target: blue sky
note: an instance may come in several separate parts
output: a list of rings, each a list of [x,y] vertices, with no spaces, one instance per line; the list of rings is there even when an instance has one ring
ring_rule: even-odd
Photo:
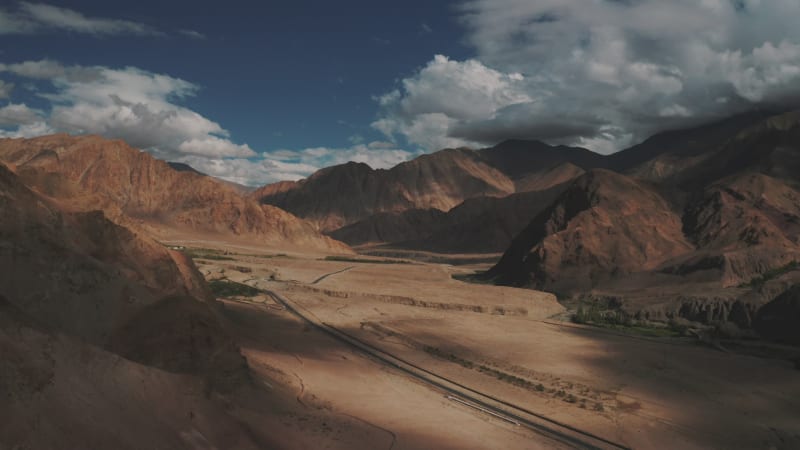
[[[479,0],[380,2],[369,1],[165,2],[4,2],[0,15],[0,136],[27,137],[54,132],[95,133],[121,138],[164,159],[184,161],[210,174],[252,185],[305,176],[326,165],[356,160],[384,168],[422,153],[453,146],[483,147],[508,138],[526,138],[584,146],[602,153],[614,152],[657,131],[699,123],[767,104],[795,104],[800,95],[800,33],[795,24],[800,8],[797,0],[690,0],[621,2],[616,0]]]

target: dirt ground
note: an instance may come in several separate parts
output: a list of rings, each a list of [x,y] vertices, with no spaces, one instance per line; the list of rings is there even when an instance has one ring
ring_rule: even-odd
[[[631,448],[776,448],[800,448],[800,374],[789,361],[732,354],[681,339],[628,336],[560,321],[564,310],[552,295],[528,290],[462,283],[449,276],[464,270],[449,265],[413,263],[393,264],[380,257],[369,263],[362,257],[325,260],[321,255],[281,253],[228,246],[226,260],[195,259],[207,279],[225,278],[281,294],[321,320],[362,340],[435,373],[563,423]],[[229,317],[240,334],[246,357],[265,386],[294,395],[296,403],[285,417],[286,426],[306,442],[288,440],[286,446],[301,448],[554,448],[559,444],[533,432],[448,400],[441,392],[356,351],[305,324],[266,295],[225,299]],[[308,414],[322,414],[329,422],[302,420]],[[206,243],[202,246],[227,249],[223,243]]]

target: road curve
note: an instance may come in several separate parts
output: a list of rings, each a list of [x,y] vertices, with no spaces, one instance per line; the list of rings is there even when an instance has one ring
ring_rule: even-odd
[[[631,450],[627,446],[606,439],[588,432],[548,418],[542,415],[476,390],[452,380],[438,375],[428,370],[393,355],[320,320],[311,312],[280,294],[272,291],[265,291],[289,311],[306,323],[339,341],[382,363],[390,366],[444,393],[447,398],[469,406],[505,421],[517,424],[548,438],[574,448],[582,449],[615,450]]]

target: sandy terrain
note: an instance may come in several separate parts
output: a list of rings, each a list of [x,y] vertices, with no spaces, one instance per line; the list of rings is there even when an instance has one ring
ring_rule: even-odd
[[[458,268],[433,264],[389,264],[323,260],[317,255],[288,255],[231,248],[231,253],[263,254],[267,257],[228,255],[234,261],[199,261],[200,270],[210,279],[223,277],[279,293],[319,320],[387,352],[461,384],[628,448],[797,448],[800,443],[800,379],[789,361],[731,354],[678,339],[656,339],[628,336],[556,321],[563,309],[551,295],[532,291],[462,283],[449,277]],[[357,431],[371,434],[357,441],[365,448],[553,448],[558,442],[449,400],[439,391],[358,352],[312,328],[282,308],[269,295],[225,301],[230,315],[242,335],[243,352],[259,376],[272,386],[295,394],[300,412],[321,412],[367,425]],[[329,423],[330,432],[316,435],[332,448],[343,448],[338,437],[352,436],[354,429]],[[298,420],[286,420],[299,432],[315,427]]]

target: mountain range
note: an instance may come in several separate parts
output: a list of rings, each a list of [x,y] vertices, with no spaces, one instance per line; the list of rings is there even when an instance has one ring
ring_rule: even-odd
[[[664,132],[626,150],[605,156],[581,148],[549,145],[535,141],[510,140],[482,150],[448,149],[384,170],[374,170],[363,164],[352,163],[326,168],[299,182],[283,182],[253,191],[250,196],[261,203],[275,205],[312,222],[321,231],[362,251],[397,248],[452,253],[503,253],[484,277],[497,283],[532,287],[556,292],[563,297],[610,303],[627,314],[663,320],[680,318],[708,322],[733,320],[742,327],[750,328],[760,308],[794,283],[799,273],[786,269],[800,259],[800,111],[777,113],[757,111],[690,129]]]
[[[800,274],[792,269],[800,258],[800,111],[777,113],[757,111],[691,129],[663,132],[621,152],[605,156],[578,147],[552,146],[538,141],[510,140],[482,150],[446,149],[385,169],[373,169],[364,163],[351,163],[325,168],[302,180],[281,182],[250,190],[206,176],[185,165],[160,161],[122,142],[91,136],[52,135],[35,139],[0,139],[0,158],[20,184],[63,210],[74,221],[107,221],[109,233],[127,233],[159,239],[185,235],[230,239],[254,239],[269,245],[298,247],[329,253],[386,250],[488,255],[498,262],[481,277],[495,283],[549,290],[566,299],[609,304],[628,315],[656,320],[684,319],[705,322],[732,322],[749,329],[758,321],[758,311],[792,286]]]
[[[685,321],[734,326],[741,331],[797,345],[800,336],[800,111],[777,114],[756,112],[698,128],[662,133],[610,157],[575,148],[514,139],[484,150],[446,149],[381,171],[357,162],[322,169],[304,180],[278,183],[251,190],[206,176],[185,165],[163,162],[120,141],[93,136],[52,135],[34,139],[0,139],[0,349],[4,357],[0,359],[0,432],[7,436],[24,436],[33,447],[113,447],[125,441],[133,448],[151,447],[154,442],[184,445],[182,433],[193,420],[204,420],[209,446],[252,449],[258,445],[211,393],[245,389],[252,383],[249,366],[232,335],[230,322],[189,257],[158,242],[173,237],[250,242],[323,254],[346,254],[377,249],[479,254],[496,261],[477,281],[554,291],[564,303],[600,305],[626,317],[662,322]],[[110,425],[131,423],[131,432],[108,433]],[[83,430],[66,439],[64,429]],[[165,407],[154,413],[149,406],[155,402]],[[55,413],[41,416],[42,407]]]

